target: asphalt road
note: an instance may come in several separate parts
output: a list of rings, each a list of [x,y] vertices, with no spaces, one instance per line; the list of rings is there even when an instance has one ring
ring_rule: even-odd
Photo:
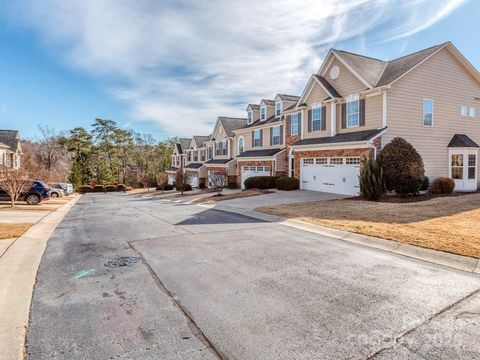
[[[28,342],[29,359],[374,359],[480,359],[480,278],[474,275],[287,227],[242,216],[199,207],[118,194],[90,194],[83,197],[61,223],[50,240],[39,269],[32,305]],[[104,266],[109,260],[126,256],[138,257],[139,261],[131,266],[113,267]]]

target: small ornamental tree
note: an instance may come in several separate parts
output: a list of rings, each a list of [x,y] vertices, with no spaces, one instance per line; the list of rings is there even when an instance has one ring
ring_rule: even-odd
[[[404,139],[399,137],[396,137],[384,147],[378,156],[377,160],[383,171],[387,189],[396,192],[401,195],[410,194],[417,194],[421,188],[425,177],[423,159],[413,146]]]
[[[11,169],[8,167],[0,164],[0,188],[7,193],[10,197],[10,203],[12,208],[16,206],[16,203],[21,194],[29,190],[33,185],[32,176],[33,178],[33,173],[27,163],[25,163],[18,169]]]
[[[182,195],[186,189],[189,184],[189,181],[190,177],[188,173],[183,170],[179,170],[176,172],[175,179],[175,184],[177,191],[180,191]]]
[[[363,161],[363,165],[361,169],[359,178],[360,182],[360,192],[363,197],[368,200],[374,201],[378,200],[383,197],[386,193],[386,188],[384,176],[382,168],[380,167],[375,159],[370,158]]]
[[[209,174],[209,181],[213,188],[217,194],[217,196],[221,196],[224,188],[225,188],[227,182],[227,178],[225,174],[218,172],[214,172]]]
[[[163,192],[168,183],[168,175],[165,173],[161,173],[156,176],[157,184],[157,189],[161,190],[163,194]]]

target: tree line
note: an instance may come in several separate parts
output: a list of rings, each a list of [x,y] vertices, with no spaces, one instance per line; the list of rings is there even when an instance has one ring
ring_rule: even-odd
[[[47,182],[70,182],[77,188],[83,185],[88,185],[94,182],[98,184],[123,184],[136,187],[156,186],[156,176],[170,167],[173,147],[177,139],[169,139],[162,141],[158,141],[149,134],[141,134],[133,131],[120,128],[114,120],[96,119],[89,130],[82,127],[77,127],[69,131],[58,133],[47,126],[39,126],[40,132],[40,138],[35,141],[23,141],[22,146],[25,161],[36,165],[36,173],[38,178]]]

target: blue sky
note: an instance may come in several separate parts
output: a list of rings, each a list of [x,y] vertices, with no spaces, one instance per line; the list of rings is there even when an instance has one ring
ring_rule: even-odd
[[[263,98],[272,98],[277,93],[300,94],[310,74],[317,71],[329,48],[333,47],[384,59],[390,59],[449,40],[480,70],[480,48],[476,35],[480,34],[480,0],[352,0],[348,1],[324,0],[287,1],[283,0],[254,0],[232,1],[217,0],[175,1],[139,0],[68,0],[0,0],[0,128],[19,129],[23,137],[36,138],[39,123],[63,131],[78,126],[88,127],[98,117],[116,120],[120,126],[151,134],[158,138],[209,133],[217,115],[243,116],[247,103],[257,103]]]

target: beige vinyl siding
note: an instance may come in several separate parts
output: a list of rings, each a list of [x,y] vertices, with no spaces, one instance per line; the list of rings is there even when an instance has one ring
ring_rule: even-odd
[[[275,156],[276,166],[276,171],[286,171],[286,152],[284,151],[282,151]]]
[[[307,139],[310,138],[315,138],[326,137],[331,136],[331,103],[324,103],[323,101],[329,96],[318,83],[315,82],[311,91],[305,101],[309,109],[304,110],[304,115],[302,115],[303,138]],[[308,132],[308,110],[311,110],[314,105],[326,106],[326,130]]]
[[[423,157],[426,173],[428,177],[448,176],[448,144],[454,134],[464,134],[480,145],[480,101],[475,101],[474,97],[480,97],[480,85],[452,55],[448,49],[442,49],[428,60],[394,83],[387,94],[387,122],[388,130],[382,138],[382,145],[384,145],[394,137],[399,136],[404,138],[412,144]],[[423,127],[423,102],[424,98],[432,99],[434,103],[433,120],[433,127]],[[476,111],[476,118],[460,117],[460,109],[461,105],[475,107]]]
[[[228,162],[227,173],[227,175],[230,176],[236,176],[237,174],[237,162],[236,160],[232,160],[229,164]]]
[[[283,111],[288,108],[295,104],[296,104],[296,102],[290,101],[282,100],[282,111]]]
[[[335,58],[325,71],[323,75],[327,81],[331,84],[342,97],[347,97],[353,94],[358,94],[368,88],[354,75],[339,61]],[[338,66],[340,69],[340,76],[336,79],[332,79],[330,76],[330,71],[334,66]]]
[[[284,124],[283,120],[281,123],[279,122],[272,126],[267,127],[263,128],[263,141],[261,147],[252,147],[252,131],[257,129],[253,128],[237,133],[235,138],[236,140],[236,151],[238,148],[238,140],[242,135],[245,140],[245,151],[264,149],[282,148],[285,145],[270,145],[270,128],[275,127],[279,127]],[[282,130],[285,131],[285,128]],[[282,138],[282,133],[281,136]]]
[[[337,103],[337,111],[336,115],[337,123],[337,133],[346,133],[367,130],[382,128],[383,126],[383,95],[379,95],[371,96],[365,98],[365,126],[361,126],[352,128],[346,128],[342,129],[342,105]]]

